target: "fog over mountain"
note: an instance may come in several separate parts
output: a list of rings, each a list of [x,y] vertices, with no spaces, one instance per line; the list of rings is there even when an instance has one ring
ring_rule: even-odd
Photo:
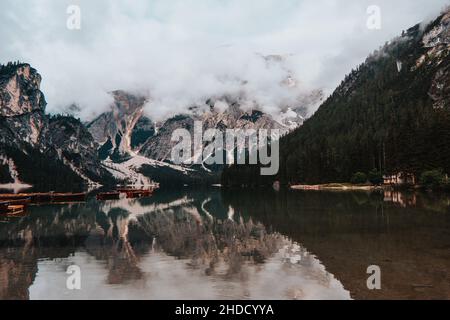
[[[381,45],[415,23],[435,17],[448,1],[444,0],[415,1],[405,0],[394,1],[380,0],[376,2],[324,0],[319,1],[293,0],[280,1],[270,0],[252,1],[230,0],[226,1],[136,0],[131,7],[127,1],[113,0],[88,1],[84,0],[33,0],[21,1],[5,0],[0,2],[0,62],[21,60],[32,64],[43,76],[42,89],[48,102],[48,111],[53,113],[64,112],[70,104],[76,104],[80,107],[79,116],[88,121],[108,108],[113,99],[107,92],[119,89],[150,96],[145,112],[152,118],[158,120],[186,111],[194,104],[202,105],[209,97],[221,97],[225,95],[240,96],[251,105],[255,103],[264,111],[275,115],[282,106],[293,105],[313,90],[322,89],[329,94],[349,70],[363,61],[366,56]],[[81,7],[81,30],[70,30],[66,28],[67,7],[74,4]],[[381,30],[367,29],[367,7],[374,4],[381,8]]]

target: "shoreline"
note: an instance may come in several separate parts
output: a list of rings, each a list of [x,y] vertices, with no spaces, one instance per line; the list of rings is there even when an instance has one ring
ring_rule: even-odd
[[[293,190],[314,191],[366,191],[385,190],[392,187],[390,186],[384,186],[362,185],[342,184],[338,183],[333,183],[329,184],[309,185],[293,185],[289,188]]]

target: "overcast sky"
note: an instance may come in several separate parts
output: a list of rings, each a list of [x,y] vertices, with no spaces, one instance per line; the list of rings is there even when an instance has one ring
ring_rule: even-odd
[[[279,85],[289,73],[300,83],[299,94],[305,94],[311,90],[322,87],[329,94],[349,71],[363,61],[368,54],[416,23],[436,17],[449,0],[263,0],[122,0],[0,0],[0,62],[19,60],[31,63],[43,77],[42,89],[47,97],[49,112],[57,112],[73,102],[83,107],[82,117],[86,119],[104,110],[110,101],[107,91],[122,89],[143,92],[152,96],[152,103],[147,106],[148,115],[162,117],[182,111],[191,104],[199,103],[209,96],[227,93],[234,94],[243,90],[261,105],[265,111],[274,112],[279,104],[293,100],[299,93]],[[81,30],[69,30],[66,26],[68,5],[79,5],[81,12]],[[381,30],[372,30],[367,27],[369,5],[377,5],[381,10]],[[267,65],[260,55],[284,55],[284,64]]]

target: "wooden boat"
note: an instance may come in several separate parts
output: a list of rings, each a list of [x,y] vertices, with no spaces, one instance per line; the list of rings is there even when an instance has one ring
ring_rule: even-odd
[[[29,202],[34,203],[69,202],[82,202],[86,200],[86,193],[58,193],[51,192],[47,193],[32,193],[26,194],[28,193],[20,194],[0,194],[0,201],[18,201],[29,200]]]
[[[87,194],[85,193],[51,193],[51,202],[57,203],[60,202],[84,202],[86,199]]]
[[[50,193],[36,193],[32,195],[32,202],[35,203],[50,203],[52,200],[52,194]]]
[[[141,191],[130,191],[125,194],[128,196],[126,197],[131,199],[136,198],[148,197],[152,195],[152,192],[148,190],[143,190]]]
[[[133,192],[139,191],[141,189],[125,188],[118,188],[117,191],[118,192],[122,193]]]
[[[139,192],[135,192],[131,191],[130,192],[126,192],[126,197],[129,199],[141,198],[141,194]]]
[[[148,192],[152,192],[156,189],[151,187],[149,188],[139,188],[141,189],[133,188],[118,188],[115,190],[122,193],[131,192],[140,192],[144,191]]]
[[[8,201],[23,200],[32,198],[32,195],[34,194],[0,194],[0,201]]]
[[[24,200],[15,200],[3,202],[0,203],[0,215],[4,215],[11,216],[19,215],[25,213],[25,211],[27,207],[30,202],[30,199],[26,199]]]
[[[121,193],[117,191],[118,192],[110,192],[100,193],[96,195],[97,200],[103,201],[108,200],[116,200],[120,199],[120,195]]]
[[[26,206],[24,205],[12,205],[8,206],[8,212],[5,214],[8,216],[16,216],[21,215],[25,213]]]
[[[120,188],[116,190],[121,193],[125,193],[127,197],[131,199],[136,198],[148,197],[152,195],[154,191],[154,189],[153,188],[145,189],[140,189],[124,188]]]
[[[31,199],[29,197],[28,199],[12,200],[8,201],[4,201],[0,202],[0,207],[3,208],[7,208],[8,206],[19,205],[27,206],[31,203]]]
[[[40,203],[51,202],[52,198],[52,193],[24,193],[20,194],[0,194],[0,201],[15,201],[29,199],[31,203]]]
[[[11,205],[22,205],[27,206],[31,203],[31,199],[30,198],[26,198],[26,199],[13,200],[7,201],[3,201],[2,204]]]

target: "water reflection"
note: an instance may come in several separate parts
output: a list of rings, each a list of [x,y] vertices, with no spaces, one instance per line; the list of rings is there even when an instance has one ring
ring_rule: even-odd
[[[393,192],[382,194],[323,192],[277,192],[254,192],[251,197],[242,197],[230,192],[224,194],[225,203],[233,205],[237,213],[247,213],[267,226],[273,226],[278,231],[300,242],[312,252],[318,256],[329,272],[335,275],[351,293],[353,298],[362,299],[450,299],[450,200],[449,195]],[[366,270],[369,265],[379,265],[382,271],[382,290],[367,291],[366,281],[367,277]]]
[[[0,298],[7,299],[235,299],[349,299],[350,294],[334,276],[328,272],[318,259],[304,247],[287,236],[274,231],[249,215],[236,212],[234,204],[225,202],[222,193],[217,191],[159,192],[152,198],[135,200],[126,199],[101,203],[93,199],[85,204],[31,207],[28,217],[5,220],[0,223]],[[82,291],[71,291],[66,289],[67,267],[72,264],[80,266],[82,273]]]
[[[437,298],[450,299],[450,202],[448,197],[434,194],[398,193],[373,194],[247,190],[216,190],[159,191],[152,198],[133,200],[125,199],[101,203],[92,199],[84,204],[41,206],[31,207],[28,217],[0,220],[0,299],[298,299]],[[366,288],[367,268],[371,264],[380,265],[382,272],[382,291],[371,291]],[[66,290],[67,269],[73,263],[82,269],[82,291]]]

